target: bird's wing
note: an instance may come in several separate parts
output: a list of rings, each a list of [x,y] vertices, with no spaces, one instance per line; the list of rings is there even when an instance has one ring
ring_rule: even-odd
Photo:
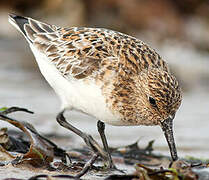
[[[10,15],[9,19],[12,24],[23,34],[29,43],[41,52],[45,54],[48,58],[51,63],[53,63],[63,76],[67,78],[73,76],[74,78],[81,79],[91,75],[99,71],[103,60],[107,60],[115,59],[114,54],[109,51],[106,44],[104,42],[103,38],[98,35],[94,32],[94,28],[62,28],[52,25],[47,24],[33,19],[14,15]]]
[[[165,69],[166,70],[168,69],[166,64],[157,53],[143,42],[133,37],[117,32],[100,28],[85,28],[83,27],[79,28],[75,27],[69,28],[62,28],[44,23],[33,19],[14,15],[10,15],[10,21],[16,26],[19,31],[21,31],[29,43],[47,56],[50,62],[53,63],[60,72],[65,78],[72,77],[78,79],[82,79],[98,73],[105,67],[110,69],[118,67],[119,68],[126,73],[140,73],[143,69],[147,69],[148,67],[156,65]]]

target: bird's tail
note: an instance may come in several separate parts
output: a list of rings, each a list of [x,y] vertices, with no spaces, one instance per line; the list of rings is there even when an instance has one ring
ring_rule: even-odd
[[[54,27],[51,25],[37,21],[33,19],[21,16],[20,16],[13,14],[9,14],[9,21],[16,29],[22,33],[29,43],[32,43],[36,37],[35,35],[37,34],[44,33],[51,33],[55,31],[55,27]]]

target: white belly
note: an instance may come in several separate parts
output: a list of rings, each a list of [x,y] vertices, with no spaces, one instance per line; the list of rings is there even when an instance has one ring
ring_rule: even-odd
[[[74,80],[76,79],[69,80],[65,79],[59,72],[54,65],[50,63],[46,56],[42,53],[39,53],[35,48],[31,47],[32,50],[35,56],[41,72],[45,78],[61,99],[62,105],[62,109],[76,109],[86,113],[97,118],[97,119],[113,125],[124,125],[120,120],[119,115],[113,114],[106,105],[104,96],[102,94],[101,89],[93,81],[93,80],[87,83],[82,80]]]

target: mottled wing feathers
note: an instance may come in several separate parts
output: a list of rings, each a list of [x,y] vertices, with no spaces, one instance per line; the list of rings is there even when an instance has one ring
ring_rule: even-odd
[[[161,58],[158,53],[157,53],[143,42],[133,37],[114,31],[106,29],[98,28],[71,28],[69,29],[64,29],[61,31],[65,34],[62,35],[62,40],[70,42],[69,46],[73,49],[72,54],[78,54],[80,58],[86,56],[89,58],[97,59],[101,61],[106,58],[113,59],[118,59],[118,68],[124,68],[124,71],[128,72],[139,73],[144,69],[146,69],[151,66],[161,67],[165,70],[168,71],[167,65]],[[110,64],[111,67],[111,61]]]
[[[158,53],[157,53],[147,45],[141,41],[133,37],[117,32],[105,29],[99,28],[71,28],[67,29],[61,29],[59,33],[62,41],[65,42],[63,47],[69,51],[65,55],[65,57],[73,57],[77,60],[79,65],[86,67],[86,69],[82,72],[78,78],[87,76],[91,74],[96,71],[102,70],[104,64],[108,69],[119,68],[113,71],[119,72],[121,68],[125,73],[130,74],[130,73],[139,74],[142,70],[147,69],[151,66],[161,68],[168,72],[168,67],[165,61],[164,62]],[[117,60],[117,66],[115,64]]]
[[[30,42],[33,45],[41,52],[45,54],[65,78],[73,77],[77,79],[81,79],[93,75],[100,73],[104,65],[110,69],[116,68],[121,69],[126,73],[130,74],[131,73],[138,74],[143,70],[151,66],[156,67],[154,66],[160,67],[167,71],[168,71],[167,65],[155,51],[141,41],[133,37],[117,32],[105,29],[99,28],[62,28],[47,24],[28,18],[19,18],[19,21],[15,20],[23,33]],[[113,69],[117,72],[120,70]]]

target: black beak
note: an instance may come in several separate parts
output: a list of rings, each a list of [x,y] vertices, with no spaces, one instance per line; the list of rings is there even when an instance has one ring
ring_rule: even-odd
[[[177,152],[174,139],[173,132],[173,120],[175,116],[176,115],[173,115],[161,122],[161,127],[163,131],[165,136],[170,150],[171,156],[173,161],[176,161],[178,159]]]

